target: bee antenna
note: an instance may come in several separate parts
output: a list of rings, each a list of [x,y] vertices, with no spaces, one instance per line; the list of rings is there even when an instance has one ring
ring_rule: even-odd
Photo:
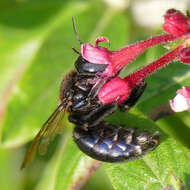
[[[72,20],[74,32],[77,40],[77,42],[78,40],[81,46],[82,42],[80,41],[78,33],[77,33],[75,21],[74,17],[72,17]]]

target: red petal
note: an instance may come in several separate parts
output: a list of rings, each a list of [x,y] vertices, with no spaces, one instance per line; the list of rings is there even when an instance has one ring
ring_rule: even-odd
[[[82,57],[91,63],[98,64],[110,64],[110,58],[111,52],[105,48],[103,47],[95,47],[90,44],[83,44],[85,45],[81,45],[81,51]]]

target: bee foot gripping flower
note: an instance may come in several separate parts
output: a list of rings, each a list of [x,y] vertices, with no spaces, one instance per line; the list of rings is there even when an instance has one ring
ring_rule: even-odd
[[[174,99],[169,101],[171,108],[174,112],[190,111],[190,86],[185,86],[187,87],[182,87],[182,89],[179,89],[177,92],[177,94]]]

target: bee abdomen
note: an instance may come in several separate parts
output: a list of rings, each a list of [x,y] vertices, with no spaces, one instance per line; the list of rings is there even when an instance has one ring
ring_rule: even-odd
[[[73,137],[76,143],[81,150],[86,154],[97,160],[108,162],[120,162],[138,158],[154,148],[155,148],[158,143],[158,135],[150,135],[147,131],[141,132],[137,132],[136,129],[131,128],[129,129],[119,126],[113,126],[104,121],[95,127],[90,127],[85,130],[80,126],[76,126],[73,132]]]

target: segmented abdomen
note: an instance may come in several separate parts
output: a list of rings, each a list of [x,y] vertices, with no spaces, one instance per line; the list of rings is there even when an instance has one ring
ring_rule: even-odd
[[[158,135],[150,135],[147,131],[139,132],[132,128],[128,129],[120,126],[115,126],[111,125],[104,121],[95,127],[90,127],[85,130],[80,126],[76,126],[73,132],[73,137],[76,143],[81,150],[88,155],[97,160],[108,162],[120,162],[131,159],[135,159],[141,156],[148,151],[152,150],[158,143]]]

